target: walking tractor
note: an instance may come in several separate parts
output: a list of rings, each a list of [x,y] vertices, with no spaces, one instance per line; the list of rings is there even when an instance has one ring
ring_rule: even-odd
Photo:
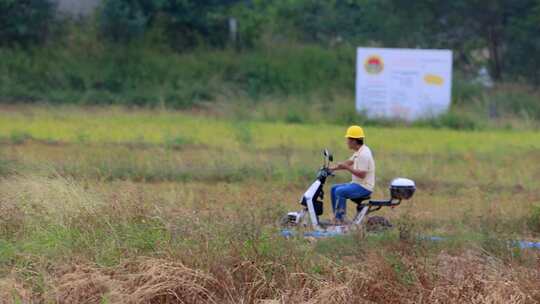
[[[309,187],[300,200],[302,207],[300,211],[290,212],[282,218],[281,223],[283,228],[282,235],[287,236],[292,236],[296,234],[295,228],[303,228],[307,230],[303,236],[321,237],[334,236],[344,234],[361,227],[367,215],[384,207],[394,207],[400,205],[403,200],[408,200],[414,195],[416,188],[414,181],[406,178],[395,178],[389,186],[390,198],[386,200],[372,200],[370,196],[349,199],[356,204],[356,213],[352,220],[339,223],[321,221],[319,217],[323,214],[323,210],[324,186],[328,178],[335,175],[330,168],[330,163],[334,160],[332,155],[326,148],[323,152],[324,162],[322,168],[318,171],[316,179]],[[379,225],[381,219],[389,225],[382,217],[372,217],[379,219]]]

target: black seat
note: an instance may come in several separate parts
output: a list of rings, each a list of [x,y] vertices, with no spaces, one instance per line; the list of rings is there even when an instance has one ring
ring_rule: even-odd
[[[349,199],[355,203],[360,205],[363,202],[370,199],[371,198],[369,195],[367,196],[357,198]]]

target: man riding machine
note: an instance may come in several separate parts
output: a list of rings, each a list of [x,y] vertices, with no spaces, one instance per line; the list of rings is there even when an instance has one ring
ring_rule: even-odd
[[[391,198],[387,200],[370,200],[375,184],[375,163],[370,149],[365,144],[365,134],[361,126],[352,126],[348,128],[345,136],[348,148],[353,151],[353,155],[345,161],[332,166],[329,164],[334,160],[332,155],[326,148],[323,153],[324,159],[323,167],[318,171],[316,179],[304,194],[300,202],[303,207],[299,212],[289,212],[286,217],[282,220],[282,224],[287,227],[309,227],[308,222],[311,222],[311,226],[314,231],[341,234],[360,227],[366,215],[387,206],[393,207],[399,205],[403,199],[408,199],[412,197],[416,189],[414,181],[404,178],[395,178],[389,187]],[[328,177],[333,176],[335,171],[349,171],[352,176],[352,182],[334,185],[331,189],[331,201],[334,218],[330,223],[320,222],[319,217],[323,212],[323,202],[324,194],[323,187]],[[357,212],[352,221],[346,220],[346,203],[348,199],[357,204]]]

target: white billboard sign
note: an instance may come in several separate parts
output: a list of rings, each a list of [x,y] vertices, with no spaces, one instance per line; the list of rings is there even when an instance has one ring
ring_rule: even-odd
[[[364,113],[371,118],[397,118],[408,120],[430,117],[443,113],[449,108],[451,102],[452,52],[448,50],[392,49],[382,48],[358,48],[357,55],[356,104],[357,111]]]

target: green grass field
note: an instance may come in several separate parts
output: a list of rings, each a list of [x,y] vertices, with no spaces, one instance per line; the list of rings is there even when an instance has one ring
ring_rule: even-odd
[[[346,125],[276,123],[234,120],[206,113],[130,110],[121,108],[35,107],[2,107],[0,115],[0,303],[392,303],[538,303],[540,299],[540,250],[521,250],[510,245],[509,240],[540,241],[540,132],[499,130],[470,132],[439,129],[366,127],[367,141],[377,161],[377,198],[387,197],[387,183],[396,176],[412,177],[419,187],[413,199],[396,208],[379,212],[394,224],[394,228],[381,234],[359,234],[313,242],[301,238],[284,240],[279,234],[278,219],[287,211],[298,209],[297,201],[321,164],[320,151],[327,146],[339,160],[349,156],[343,137]],[[446,241],[428,242],[422,236],[446,236]],[[349,177],[342,173],[329,183],[346,181]],[[325,201],[325,217],[330,217],[328,196]]]

